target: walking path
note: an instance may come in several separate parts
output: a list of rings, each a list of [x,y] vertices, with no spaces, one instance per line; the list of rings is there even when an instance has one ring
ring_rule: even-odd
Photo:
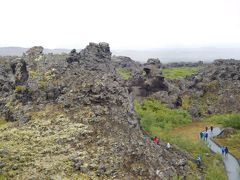
[[[224,156],[223,159],[225,167],[227,174],[229,180],[240,180],[240,166],[236,158],[229,153],[228,154],[225,158]],[[212,137],[219,135],[221,132],[220,128],[217,127],[213,129],[213,131],[212,133],[209,129],[208,132],[209,137],[207,141],[208,143],[208,147],[215,153],[220,153],[221,155],[221,150],[219,146],[214,142],[211,140],[211,136]]]

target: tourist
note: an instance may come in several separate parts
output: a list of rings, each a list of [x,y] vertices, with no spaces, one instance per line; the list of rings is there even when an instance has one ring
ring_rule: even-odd
[[[159,139],[155,136],[153,140],[153,141],[155,144],[159,144]]]
[[[167,149],[170,149],[171,148],[170,143],[167,143]]]
[[[228,152],[229,152],[227,147],[225,147],[225,156],[227,156]]]
[[[196,161],[198,167],[200,167],[201,163],[201,156],[199,154]]]
[[[205,139],[207,142],[208,137],[208,133],[206,131],[205,135]]]
[[[207,133],[208,130],[208,127],[206,125],[205,129]]]
[[[225,153],[225,147],[223,145],[221,148],[222,155],[226,154]]]
[[[213,126],[211,126],[210,128],[211,130],[211,134],[213,131]]]

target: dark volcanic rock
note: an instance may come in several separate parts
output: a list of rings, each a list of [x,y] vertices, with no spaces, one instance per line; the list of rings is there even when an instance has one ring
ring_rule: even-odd
[[[229,60],[217,60],[212,64],[207,65],[205,68],[201,69],[199,73],[193,75],[186,78],[185,87],[184,93],[189,93],[191,97],[191,104],[198,109],[201,109],[201,115],[205,115],[215,113],[219,113],[240,112],[240,98],[238,95],[240,92],[239,90],[240,86],[240,61],[231,59]],[[195,111],[191,110],[192,114],[196,115],[197,113],[192,113]]]
[[[160,142],[159,146],[145,140],[139,124],[139,120],[134,110],[133,103],[133,98],[129,92],[128,88],[119,78],[111,61],[111,53],[108,43],[90,43],[87,47],[78,53],[73,51],[63,59],[56,55],[42,55],[40,49],[35,53],[27,53],[23,60],[10,69],[11,76],[6,72],[10,71],[5,68],[2,74],[4,84],[17,82],[14,92],[10,90],[1,103],[1,115],[7,111],[12,118],[22,122],[4,129],[0,136],[0,140],[3,145],[11,143],[18,147],[22,145],[20,150],[8,149],[10,155],[20,155],[24,161],[14,161],[14,164],[7,166],[4,172],[12,171],[12,167],[16,167],[12,178],[20,178],[45,179],[59,177],[63,174],[67,179],[72,178],[72,174],[82,173],[87,177],[94,179],[162,179],[176,176],[184,178],[190,170],[187,161],[192,160],[190,156],[176,149],[166,150],[166,143]],[[160,72],[154,71],[156,67],[154,63],[150,72],[151,76],[147,77],[142,74],[138,74],[139,81],[136,87],[152,95],[157,92],[165,92],[164,97],[168,99],[174,99],[173,104],[177,105],[182,103],[177,95],[178,90],[173,87],[165,81]],[[32,167],[36,168],[36,172],[32,173]],[[11,162],[8,157],[4,157],[6,161]],[[36,66],[29,66],[33,61]]]

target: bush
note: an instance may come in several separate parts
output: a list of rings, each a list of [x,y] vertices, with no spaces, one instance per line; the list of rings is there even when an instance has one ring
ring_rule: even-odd
[[[240,129],[240,114],[236,114],[232,113],[234,114],[224,114],[214,115],[206,119],[209,121],[216,123],[221,124],[225,127],[232,127],[238,129]]]

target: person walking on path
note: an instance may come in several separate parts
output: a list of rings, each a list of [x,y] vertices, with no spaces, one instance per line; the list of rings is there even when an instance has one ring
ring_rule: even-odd
[[[211,126],[210,129],[211,129],[211,133],[213,133],[213,126]]]
[[[222,155],[226,154],[225,153],[225,147],[223,145],[221,148]]]
[[[205,139],[207,142],[208,137],[208,133],[206,131],[205,135]]]
[[[229,151],[228,150],[228,149],[229,148],[225,147],[225,156],[227,156]]]
[[[208,130],[208,127],[206,125],[205,129],[207,133]]]

